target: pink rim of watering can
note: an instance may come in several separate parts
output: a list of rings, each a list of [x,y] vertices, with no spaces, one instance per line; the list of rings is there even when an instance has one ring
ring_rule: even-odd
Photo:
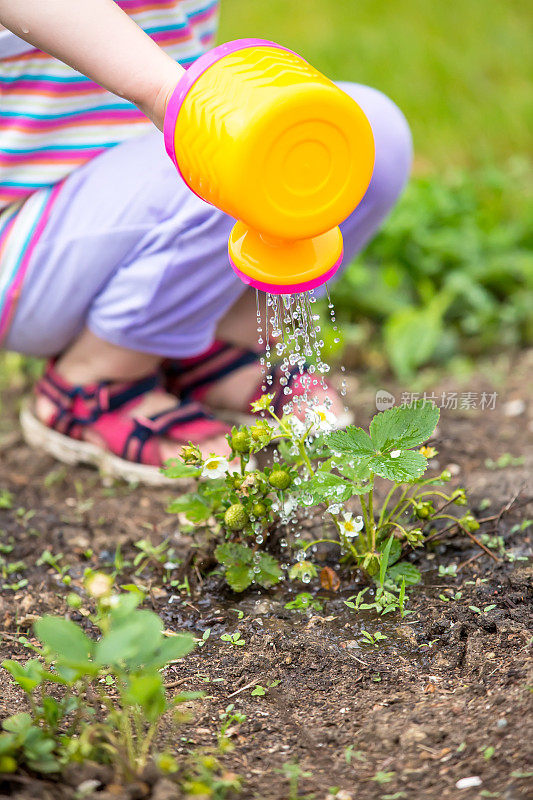
[[[193,63],[189,65],[179,81],[167,104],[164,121],[164,141],[166,150],[183,180],[187,183],[182,173],[175,154],[174,131],[178,116],[186,96],[194,84],[206,70],[222,58],[234,52],[251,47],[272,47],[289,52],[295,52],[268,40],[252,38],[244,38],[219,45],[200,56]],[[201,200],[205,199],[192,190]]]

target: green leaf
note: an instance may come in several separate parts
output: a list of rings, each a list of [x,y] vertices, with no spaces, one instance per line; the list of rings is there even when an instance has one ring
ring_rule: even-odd
[[[202,467],[187,464],[177,459],[172,459],[167,461],[163,470],[165,475],[170,478],[175,479],[190,477],[191,478],[199,477],[202,471]]]
[[[353,426],[349,426],[345,430],[332,432],[326,439],[327,443],[332,451],[342,453],[357,458],[364,458],[374,455],[375,451],[375,447],[369,435],[361,428]]]
[[[30,714],[26,712],[20,712],[3,720],[2,724],[3,730],[20,735],[26,734],[32,728],[32,720]]]
[[[253,557],[253,551],[248,546],[230,542],[225,542],[225,543],[218,545],[215,551],[215,556],[219,563],[230,566],[235,563],[251,564]]]
[[[170,513],[184,513],[189,521],[197,524],[208,520],[212,513],[211,507],[196,493],[186,493],[176,498],[168,505],[167,510]]]
[[[11,733],[0,733],[0,756],[16,752],[16,736]]]
[[[414,403],[389,409],[374,416],[370,424],[370,436],[376,450],[383,452],[397,449],[404,450],[420,446],[431,436],[439,420],[440,411],[433,403],[419,400]]]
[[[81,667],[91,666],[89,659],[94,647],[94,643],[82,630],[79,626],[69,619],[49,615],[41,618],[35,622],[34,627],[37,638],[48,647],[54,657],[58,658],[64,666]]]
[[[414,585],[419,583],[421,579],[421,573],[414,565],[408,562],[403,561],[395,564],[388,569],[386,575],[386,579],[390,580],[399,585],[400,585],[404,579],[406,585]]]
[[[391,534],[381,554],[380,560],[379,583],[383,586],[385,579],[385,575],[387,568],[389,560],[389,555],[394,538],[394,534]]]
[[[265,588],[267,588],[279,582],[283,574],[280,566],[277,560],[271,555],[267,553],[262,553],[258,561],[260,572],[254,574],[255,581]]]
[[[8,671],[19,686],[27,693],[31,693],[42,682],[43,674],[43,669],[37,660],[31,659],[23,666],[19,662],[12,660],[6,660],[2,662],[2,667]]]
[[[388,567],[397,562],[401,555],[402,547],[401,543],[398,539],[394,538],[389,552],[388,563]]]
[[[352,494],[364,494],[368,493],[371,487],[369,482],[370,472],[371,457],[353,459],[353,465],[348,458],[341,460],[337,457],[334,461],[336,467],[343,476],[353,482],[352,489]]]
[[[119,665],[125,663],[131,668],[136,668],[151,658],[154,652],[162,642],[162,622],[158,615],[146,609],[135,610],[129,619],[122,620],[118,626],[113,626],[110,632],[102,637],[96,645],[95,652],[95,662],[101,665]]]
[[[343,478],[331,473],[323,472],[318,470],[310,480],[302,483],[298,488],[300,497],[311,496],[313,506],[323,502],[343,502],[349,499],[354,493],[354,486]]]
[[[371,467],[375,474],[392,481],[398,482],[411,481],[417,479],[424,473],[427,468],[427,459],[419,453],[411,450],[407,450],[401,453],[395,458],[391,458],[390,453],[378,456],[372,461]]]
[[[126,698],[130,703],[138,705],[142,708],[148,720],[151,722],[155,721],[166,709],[166,700],[161,675],[158,673],[150,675],[136,675],[130,678]]]
[[[225,577],[230,587],[236,592],[242,592],[251,585],[254,575],[250,567],[242,564],[234,564],[226,569]]]
[[[188,633],[180,633],[179,635],[166,638],[161,645],[150,659],[145,660],[144,665],[146,668],[159,669],[165,666],[170,662],[184,657],[194,649],[195,645],[194,637]]]

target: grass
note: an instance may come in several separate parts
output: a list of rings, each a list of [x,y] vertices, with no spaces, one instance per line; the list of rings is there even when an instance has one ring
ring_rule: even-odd
[[[529,77],[532,70],[530,36],[531,6],[524,0],[463,0],[459,3],[433,2],[426,0],[321,0],[222,0],[220,41],[249,36],[272,39],[294,49],[333,79],[350,80],[374,86],[389,95],[404,110],[413,130],[418,172],[485,165],[500,165],[513,155],[527,153],[531,143],[532,102]]]

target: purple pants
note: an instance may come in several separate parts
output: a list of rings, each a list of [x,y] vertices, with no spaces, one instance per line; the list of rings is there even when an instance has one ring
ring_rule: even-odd
[[[4,347],[33,356],[54,356],[64,350],[85,326],[102,339],[120,346],[165,357],[185,357],[199,354],[213,343],[217,322],[246,288],[228,264],[227,239],[234,220],[197,198],[180,179],[164,148],[162,134],[157,131],[117,146],[73,172],[66,180],[32,256]],[[341,226],[345,244],[345,265],[368,243],[394,205],[407,181],[412,157],[411,135],[404,117],[392,101],[375,89],[347,82],[340,85],[365,111],[375,135],[376,159],[372,181],[360,205]]]

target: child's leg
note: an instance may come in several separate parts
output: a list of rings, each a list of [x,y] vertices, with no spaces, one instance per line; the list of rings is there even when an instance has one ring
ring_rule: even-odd
[[[44,233],[34,249],[5,347],[32,355],[57,357],[55,372],[69,384],[84,385],[102,381],[127,382],[151,373],[164,356],[188,356],[204,350],[213,339],[217,320],[244,289],[227,265],[227,239],[232,221],[191,194],[180,180],[163,147],[161,134],[155,134],[117,147],[72,174],[60,192]],[[148,394],[134,410],[136,415],[151,416],[176,405],[176,397],[158,392]],[[203,451],[224,451],[226,444],[221,436],[204,441]],[[36,412],[46,423],[50,418],[50,403],[41,396]],[[176,456],[176,444],[161,442],[161,458]]]

